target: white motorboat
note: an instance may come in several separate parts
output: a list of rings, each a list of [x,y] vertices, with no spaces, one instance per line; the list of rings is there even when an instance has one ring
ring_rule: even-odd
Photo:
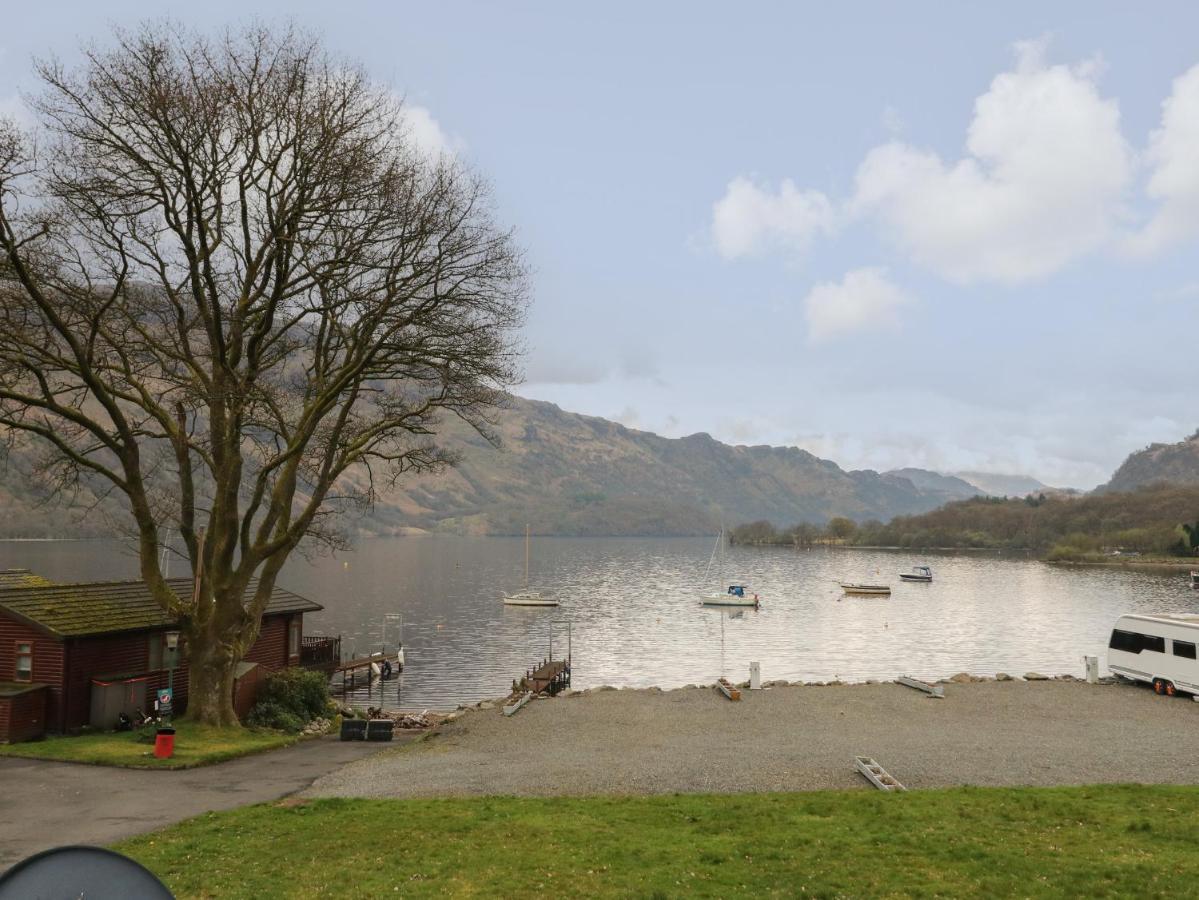
[[[931,582],[933,578],[931,567],[925,566],[914,566],[910,573],[901,573],[899,576],[901,580],[911,582]]]
[[[1190,584],[1191,588],[1195,589],[1199,589],[1199,571],[1193,569],[1190,573]]]
[[[504,604],[508,606],[533,607],[556,607],[561,604],[557,598],[546,596],[539,591],[530,589],[528,584],[529,572],[529,558],[530,536],[529,526],[526,524],[525,558],[524,583],[522,590],[511,594],[505,593],[502,598]]]
[[[863,595],[890,595],[891,589],[889,585],[880,585],[857,583],[849,583],[843,582],[839,585],[846,594]]]

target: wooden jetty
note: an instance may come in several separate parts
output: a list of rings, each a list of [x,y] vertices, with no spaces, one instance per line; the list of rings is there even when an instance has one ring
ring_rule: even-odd
[[[342,688],[353,687],[357,677],[365,670],[366,677],[369,684],[376,676],[373,666],[381,668],[385,662],[390,660],[395,667],[394,657],[383,650],[366,656],[340,662],[331,670],[331,675],[341,674],[342,678]]]
[[[555,659],[545,658],[538,666],[526,671],[525,675],[520,684],[522,689],[536,693],[543,693],[555,694],[570,685],[571,670],[570,659]]]
[[[548,655],[537,665],[527,670],[523,678],[513,683],[513,693],[528,692],[535,694],[547,693],[553,695],[570,686],[571,680],[572,639],[571,623],[567,622],[567,653],[565,658],[554,659],[552,623],[549,638]]]

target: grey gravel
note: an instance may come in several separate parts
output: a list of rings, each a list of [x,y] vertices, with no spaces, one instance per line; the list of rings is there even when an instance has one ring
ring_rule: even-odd
[[[1113,782],[1199,783],[1199,755],[1194,752],[1199,703],[1159,696],[1145,687],[1057,681],[990,681],[945,685],[943,701],[895,684],[789,687],[742,692],[742,702],[729,702],[710,687],[661,692],[594,690],[528,706],[509,719],[498,710],[473,710],[418,743],[359,760],[315,781],[306,796],[398,797],[472,795],[568,795],[697,792],[786,791],[867,787],[851,766],[853,755],[871,755],[910,789],[960,785],[1056,785]]]

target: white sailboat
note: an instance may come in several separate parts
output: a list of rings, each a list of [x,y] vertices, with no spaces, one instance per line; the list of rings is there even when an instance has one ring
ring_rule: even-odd
[[[543,596],[542,592],[529,589],[529,556],[530,536],[529,525],[526,526],[524,585],[522,590],[511,594],[504,593],[503,598],[503,604],[511,606],[538,607],[556,607],[560,605],[556,598]]]
[[[760,604],[758,595],[752,591],[746,580],[729,583],[723,590],[719,589],[699,594],[700,603],[705,606],[734,607],[747,607],[758,608]],[[705,573],[704,580],[708,580],[715,558],[720,555],[720,570],[724,568],[724,532],[722,528],[718,536]]]

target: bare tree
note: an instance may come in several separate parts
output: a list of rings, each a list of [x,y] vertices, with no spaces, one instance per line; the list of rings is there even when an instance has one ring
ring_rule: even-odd
[[[311,36],[256,27],[210,39],[167,24],[116,33],[110,48],[88,48],[77,71],[52,61],[36,66],[45,89],[32,103],[41,125],[35,137],[0,122],[0,429],[34,436],[47,450],[45,470],[59,488],[81,485],[122,499],[136,537],[141,575],[161,606],[182,618],[189,647],[191,714],[208,723],[234,724],[231,690],[235,665],[255,639],[279,570],[303,539],[339,543],[332,517],[350,503],[369,503],[380,480],[436,469],[453,460],[433,441],[441,415],[455,414],[490,436],[491,412],[518,375],[515,335],[527,305],[527,278],[511,234],[494,224],[484,183],[454,159],[426,155],[408,138],[400,102],[353,67],[332,59]],[[195,595],[174,593],[159,569],[160,543],[167,529],[178,529],[200,583]]]

